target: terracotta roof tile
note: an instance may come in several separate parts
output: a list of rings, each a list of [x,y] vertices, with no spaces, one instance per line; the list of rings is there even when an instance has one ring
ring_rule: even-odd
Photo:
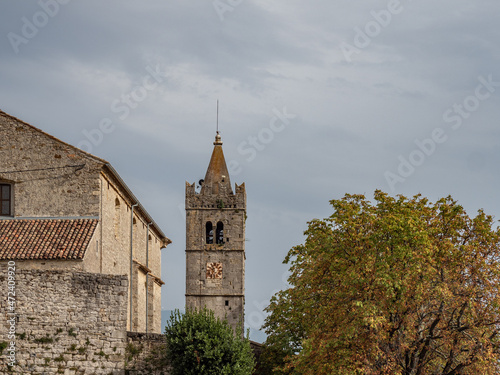
[[[86,250],[95,231],[98,221],[97,219],[9,219],[7,220],[0,220],[0,260],[33,260],[66,259],[70,260],[83,259]]]

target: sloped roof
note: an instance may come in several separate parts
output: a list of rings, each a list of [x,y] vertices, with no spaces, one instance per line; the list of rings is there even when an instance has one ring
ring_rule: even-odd
[[[5,219],[0,221],[0,260],[78,260],[83,258],[97,226],[98,219]]]
[[[201,194],[204,194],[206,190],[205,186],[210,186],[211,188],[210,194],[219,194],[219,186],[222,186],[226,188],[228,192],[232,193],[231,184],[228,169],[226,164],[222,147],[222,140],[218,132],[214,144],[214,148],[201,190]]]

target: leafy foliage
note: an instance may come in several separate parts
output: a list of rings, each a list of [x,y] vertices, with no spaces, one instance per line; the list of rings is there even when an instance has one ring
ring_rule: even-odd
[[[2,354],[4,350],[8,347],[8,343],[4,341],[0,342],[0,355]]]
[[[226,321],[215,318],[214,313],[209,310],[205,309],[200,311],[188,311],[182,315],[177,309],[173,314],[167,324],[165,333],[167,344],[167,355],[172,367],[172,375],[251,375],[254,367],[254,359],[248,338],[243,338],[243,333],[239,332],[235,335],[232,329]]]
[[[402,196],[394,198],[376,190],[373,204],[360,195],[346,195],[343,199],[330,201],[335,211],[328,219],[309,221],[305,244],[294,247],[284,261],[291,265],[290,288],[275,295],[267,309],[270,314],[265,323],[268,339],[263,358],[273,362],[274,374],[396,374],[407,375],[500,374],[499,349],[500,310],[499,299],[500,275],[500,231],[493,228],[493,218],[481,211],[472,219],[450,196],[433,203],[418,195],[410,199]]]

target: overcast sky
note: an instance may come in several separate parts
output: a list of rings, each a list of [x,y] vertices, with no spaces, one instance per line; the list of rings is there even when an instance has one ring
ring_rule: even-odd
[[[303,242],[307,221],[331,215],[329,200],[360,192],[372,199],[375,188],[394,194],[412,195],[421,193],[433,200],[452,194],[472,215],[480,208],[500,218],[499,184],[500,140],[500,2],[496,0],[385,1],[319,0],[315,1],[281,0],[104,1],[78,0],[0,1],[0,109],[65,141],[105,159],[113,165],[173,243],[162,251],[163,309],[184,308],[185,256],[184,185],[204,177],[212,150],[216,123],[216,100],[220,100],[219,125],[233,184],[246,182],[248,199],[246,285],[246,325],[257,329],[263,321],[263,309],[274,292],[285,287],[287,266],[281,262],[291,247]]]

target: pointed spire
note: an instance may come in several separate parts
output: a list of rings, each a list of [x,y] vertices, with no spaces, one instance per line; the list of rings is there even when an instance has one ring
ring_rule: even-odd
[[[201,190],[200,194],[211,194],[218,195],[225,192],[228,194],[232,194],[231,184],[229,174],[223,153],[221,136],[218,131],[217,131],[214,143],[214,148]]]

